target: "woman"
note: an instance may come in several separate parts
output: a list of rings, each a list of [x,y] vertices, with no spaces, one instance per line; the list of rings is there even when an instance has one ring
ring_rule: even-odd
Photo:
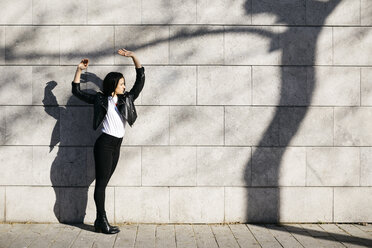
[[[132,126],[137,117],[134,102],[142,90],[145,80],[144,69],[133,52],[123,49],[119,49],[118,54],[127,57],[131,57],[134,63],[136,72],[136,80],[134,85],[129,92],[125,92],[125,80],[123,74],[119,72],[111,72],[106,75],[103,81],[102,91],[95,94],[90,94],[80,90],[80,78],[82,70],[87,69],[89,63],[88,59],[83,59],[78,66],[72,84],[72,93],[81,100],[94,105],[93,129],[96,130],[102,122],[102,133],[97,139],[94,145],[94,154],[96,178],[94,196],[97,212],[97,216],[94,225],[96,232],[100,232],[108,234],[114,234],[121,230],[116,226],[111,226],[107,219],[105,208],[105,189],[116,167],[120,153],[120,148],[125,131],[126,123]]]

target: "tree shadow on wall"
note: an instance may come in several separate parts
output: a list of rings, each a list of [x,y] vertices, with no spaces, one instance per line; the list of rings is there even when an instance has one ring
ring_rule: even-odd
[[[317,22],[320,27],[304,27],[293,26],[288,11],[294,13],[296,9],[288,9],[272,8],[264,3],[258,8],[254,8],[255,12],[251,15],[264,13],[273,14],[277,17],[278,22],[286,24],[286,29],[283,33],[279,33],[278,38],[275,34],[271,35],[271,50],[279,49],[281,53],[280,70],[281,85],[280,83],[280,98],[273,117],[253,151],[250,159],[247,163],[245,169],[244,177],[246,185],[251,185],[251,188],[247,188],[246,197],[246,203],[247,209],[245,219],[246,222],[255,223],[275,223],[280,222],[280,189],[276,187],[281,185],[279,175],[282,160],[288,146],[296,134],[309,109],[315,87],[316,70],[313,68],[317,59],[317,45],[319,41],[319,37],[326,19],[342,0],[331,0],[329,1],[311,1],[311,4],[320,10],[317,14]],[[246,12],[254,11],[246,4]],[[285,65],[297,65],[294,67],[285,67]],[[274,148],[269,148],[266,146],[279,146]]]

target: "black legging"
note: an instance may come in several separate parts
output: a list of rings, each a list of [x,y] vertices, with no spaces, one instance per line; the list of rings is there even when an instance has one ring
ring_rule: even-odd
[[[96,205],[97,213],[102,214],[106,214],[105,207],[105,190],[108,183],[116,167],[119,158],[120,152],[120,148],[123,138],[118,138],[108,134],[102,133],[97,139],[94,145],[94,150],[95,168],[96,178],[94,196],[95,203]]]

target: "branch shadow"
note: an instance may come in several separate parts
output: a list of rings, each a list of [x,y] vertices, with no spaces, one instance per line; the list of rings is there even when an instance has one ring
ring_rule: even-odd
[[[247,208],[245,221],[252,223],[276,223],[280,222],[280,188],[269,188],[271,187],[280,187],[279,174],[282,159],[287,147],[296,134],[308,111],[316,84],[315,80],[316,74],[314,67],[317,58],[316,53],[318,40],[322,27],[314,28],[310,36],[301,31],[298,27],[294,26],[288,25],[288,29],[280,34],[281,46],[277,49],[280,49],[282,54],[280,65],[297,64],[307,65],[307,77],[305,87],[294,87],[290,80],[286,76],[286,72],[285,67],[281,66],[281,89],[279,102],[274,115],[257,145],[257,147],[253,153],[245,168],[244,178],[247,185],[254,186],[251,188],[247,188],[246,197],[246,204]],[[314,1],[314,4],[318,4],[320,8],[326,8],[328,11],[318,15],[320,24],[324,24],[327,17],[340,2],[340,0],[331,0],[326,2]],[[271,13],[278,17],[277,19],[283,22],[289,21],[284,12],[262,5],[259,13]],[[271,151],[265,153],[264,149],[260,148],[277,142],[272,138],[274,133],[278,140],[279,147],[274,157],[270,155]],[[304,96],[303,106],[299,109],[294,109],[286,106],[291,105],[287,98],[300,98]],[[259,177],[263,173],[270,178],[270,182],[254,185],[253,177]],[[270,161],[270,165],[275,168],[264,172],[259,167],[268,157]],[[288,120],[288,122],[283,123],[283,120]],[[281,129],[283,125],[287,128]],[[304,40],[304,35],[308,39]],[[295,110],[295,115],[291,113]]]
[[[372,239],[365,238],[363,237],[353,236],[344,231],[342,228],[340,228],[345,234],[329,232],[324,230],[325,231],[314,230],[304,227],[299,227],[291,225],[289,226],[286,225],[280,226],[268,224],[264,225],[265,224],[252,224],[261,227],[263,226],[268,229],[271,229],[276,231],[285,232],[290,232],[288,233],[304,236],[313,237],[318,240],[325,240],[333,242],[340,242],[344,245],[349,246],[347,244],[357,245],[363,247],[370,247],[372,244]],[[281,227],[285,227],[284,231]]]
[[[83,154],[88,154],[87,149],[79,145],[90,144],[98,136],[95,132],[86,130],[91,124],[92,109],[82,106],[77,110],[68,103],[64,109],[59,105],[52,91],[57,84],[55,81],[49,81],[44,92],[44,99],[48,99],[49,103],[44,103],[45,111],[57,121],[52,133],[50,151],[60,142],[58,154],[52,165],[51,176],[57,199],[54,210],[59,222],[78,223],[83,221],[87,202],[87,195],[89,182],[88,173],[88,168],[83,165],[76,165],[68,161],[74,161]],[[256,162],[267,156],[259,147],[264,147],[268,144],[278,144],[282,149],[278,149],[278,154],[272,162],[277,168],[271,176],[272,180],[268,186],[279,186],[279,170],[286,148],[297,132],[307,113],[315,87],[316,72],[313,66],[316,60],[317,41],[322,30],[320,26],[315,28],[305,47],[300,42],[304,40],[303,35],[296,26],[288,25],[288,29],[279,35],[283,43],[277,45],[272,41],[271,51],[279,50],[282,52],[281,65],[295,64],[299,62],[308,67],[307,74],[306,95],[303,87],[294,88],[286,76],[286,69],[281,66],[281,88],[280,99],[274,115],[257,145],[257,148],[246,165],[245,176],[246,185],[252,186],[252,169],[256,167]],[[246,223],[263,222],[267,223],[280,222],[280,190],[263,187],[254,188],[247,189],[247,200]],[[202,28],[189,33],[186,29],[169,38],[159,39],[130,47],[131,50],[140,50],[169,41],[200,36],[207,34],[215,34],[233,32],[239,33],[248,32],[257,34],[273,41],[278,38],[278,34],[255,28],[245,28],[233,27],[222,30],[207,30]],[[286,133],[280,133],[279,127],[281,119],[291,108],[289,101],[294,96],[307,97],[303,102],[304,107],[297,111],[295,117],[290,117],[291,123],[284,123],[288,125]],[[329,10],[321,15],[319,21],[321,26],[329,15],[342,0],[330,0],[326,2],[314,1],[314,4],[318,4]],[[286,14],[271,8],[261,8],[259,13],[270,13],[276,15],[281,22],[291,24]],[[50,104],[59,107],[59,116],[45,108]],[[76,129],[63,137],[60,137],[61,130],[72,127]],[[12,47],[6,47],[6,58],[12,59]],[[113,52],[109,48],[93,55],[98,57],[103,54]],[[40,55],[30,54],[25,54],[26,58],[33,59]],[[24,33],[19,39],[30,39],[29,33]],[[61,123],[66,115],[70,121],[69,125]],[[245,5],[247,13],[251,12],[249,0]],[[302,57],[305,51],[307,60],[303,61],[295,60]],[[100,78],[96,78],[94,83],[98,86]],[[47,56],[57,58],[56,54]],[[274,133],[278,140],[273,140]],[[84,178],[84,183],[81,183],[81,178]],[[79,126],[81,122],[85,124]],[[72,149],[71,145],[76,146]]]

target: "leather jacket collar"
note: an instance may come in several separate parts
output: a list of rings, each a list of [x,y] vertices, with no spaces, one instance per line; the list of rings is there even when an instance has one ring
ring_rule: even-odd
[[[108,98],[101,92],[97,92],[97,96],[98,100],[99,101],[101,106],[103,106],[106,110],[107,112],[108,108]],[[118,94],[118,99],[117,106],[124,104],[125,104],[125,99],[128,95],[128,92],[123,93],[125,94]]]
[[[137,117],[137,115],[136,110],[133,101],[133,96],[127,92],[123,94],[116,95],[118,96],[117,108],[122,115],[128,122],[131,127],[135,121]],[[107,113],[108,109],[108,97],[106,96],[101,92],[97,92],[97,101],[98,105],[103,107],[105,110],[104,112],[98,111],[98,106],[96,106],[96,108],[95,112],[97,115],[97,121],[94,128],[97,128],[100,122],[101,123],[105,114]]]

